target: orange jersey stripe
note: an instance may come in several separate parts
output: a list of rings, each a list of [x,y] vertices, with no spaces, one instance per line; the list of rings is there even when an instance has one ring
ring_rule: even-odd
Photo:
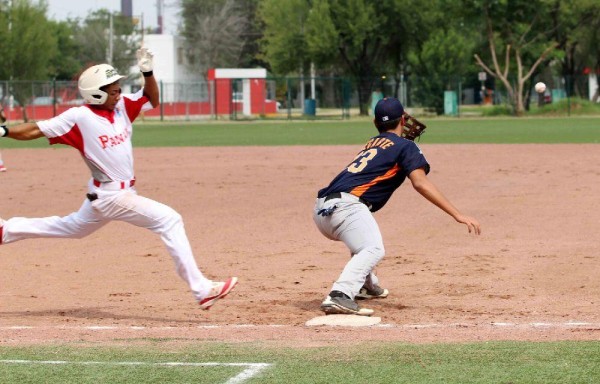
[[[401,168],[395,163],[394,167],[387,171],[384,175],[376,177],[371,181],[369,183],[358,186],[351,190],[350,193],[356,196],[360,197],[371,187],[382,181],[389,179],[395,176]]]

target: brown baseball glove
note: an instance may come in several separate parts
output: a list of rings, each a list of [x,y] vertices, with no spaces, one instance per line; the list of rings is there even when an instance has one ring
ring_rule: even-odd
[[[410,115],[404,112],[405,123],[403,127],[401,136],[412,141],[421,136],[426,128],[426,125],[422,123]]]

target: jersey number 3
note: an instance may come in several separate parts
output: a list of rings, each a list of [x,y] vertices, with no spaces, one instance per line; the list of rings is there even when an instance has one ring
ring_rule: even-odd
[[[358,173],[362,171],[367,166],[369,161],[375,157],[377,153],[377,149],[372,148],[366,151],[359,153],[351,164],[347,167],[347,171],[351,173]]]

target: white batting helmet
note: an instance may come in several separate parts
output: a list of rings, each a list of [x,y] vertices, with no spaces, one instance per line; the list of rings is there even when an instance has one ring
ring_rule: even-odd
[[[78,83],[79,92],[87,104],[100,105],[106,102],[108,94],[100,89],[105,86],[113,83],[125,77],[118,74],[117,70],[108,64],[99,64],[91,67],[86,70],[80,75]]]

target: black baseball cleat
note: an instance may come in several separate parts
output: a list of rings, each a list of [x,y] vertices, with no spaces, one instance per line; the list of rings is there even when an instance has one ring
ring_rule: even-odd
[[[385,298],[389,295],[389,291],[377,285],[372,285],[368,288],[365,284],[361,289],[359,293],[355,297],[355,299],[360,300],[372,299],[379,298]]]
[[[356,302],[343,293],[338,291],[332,291],[322,303],[321,306],[321,310],[327,314],[347,314],[365,316],[370,316],[375,312],[371,309],[365,308],[360,308]]]

